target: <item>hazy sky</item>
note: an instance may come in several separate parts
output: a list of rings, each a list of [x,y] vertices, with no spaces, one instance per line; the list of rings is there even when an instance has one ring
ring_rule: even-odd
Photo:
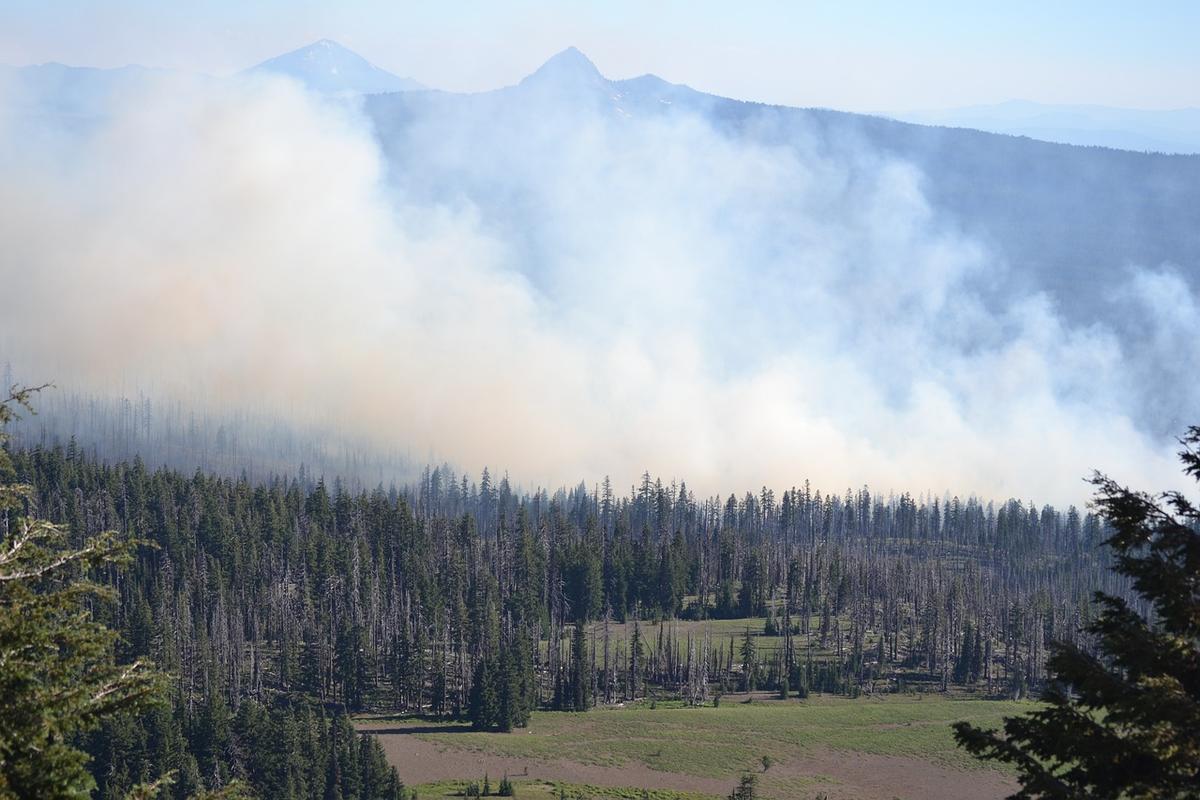
[[[856,110],[894,110],[962,106],[1017,98],[1053,103],[1088,103],[1143,108],[1200,107],[1200,51],[1194,40],[1200,25],[1200,3],[1184,0],[1143,2],[1014,0],[995,4],[948,2],[649,2],[645,0],[607,0],[603,2],[446,2],[268,0],[261,2],[226,0],[73,2],[69,0],[1,0],[0,63],[20,65],[50,61],[108,67],[130,63],[225,74],[324,37],[337,40],[388,70],[448,90],[482,90],[513,83],[568,44],[578,46],[611,78],[650,73],[721,95],[793,105],[817,105]]]

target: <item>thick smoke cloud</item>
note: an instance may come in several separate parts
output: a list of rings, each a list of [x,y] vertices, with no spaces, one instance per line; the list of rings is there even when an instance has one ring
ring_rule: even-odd
[[[5,297],[0,346],[19,362],[67,387],[109,392],[135,387],[212,408],[254,406],[308,424],[324,424],[470,469],[502,466],[523,483],[564,483],[610,475],[621,485],[644,471],[683,478],[702,492],[791,485],[808,477],[826,488],[857,486],[1077,501],[1088,493],[1080,479],[1097,466],[1135,484],[1169,485],[1175,472],[1171,443],[1144,433],[1154,382],[1106,327],[1069,328],[1044,295],[1019,296],[1002,308],[988,307],[972,288],[980,279],[1001,280],[1006,267],[978,244],[943,226],[926,201],[918,171],[863,151],[850,163],[825,158],[812,142],[733,138],[694,114],[629,119],[603,106],[569,108],[550,92],[535,125],[510,124],[498,102],[493,116],[434,113],[401,131],[381,131],[390,157],[354,103],[319,97],[281,80],[193,81],[172,78],[115,101],[103,118],[82,123],[8,114],[0,138],[0,271]],[[1131,270],[1123,293],[1150,313],[1142,349],[1179,356],[1179,379],[1200,359],[1200,311],[1185,284],[1168,270]]]

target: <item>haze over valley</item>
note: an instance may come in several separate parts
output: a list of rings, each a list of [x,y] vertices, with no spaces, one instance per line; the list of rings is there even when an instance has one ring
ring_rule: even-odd
[[[789,485],[810,476],[823,484],[1078,501],[1091,468],[1107,463],[1130,480],[1162,481],[1173,472],[1174,439],[1200,399],[1191,371],[1200,358],[1200,157],[1071,146],[826,110],[767,106],[709,95],[649,75],[614,82],[574,47],[564,50],[516,85],[468,95],[426,89],[326,39],[225,79],[134,67],[105,70],[44,65],[3,71],[3,277],[12,298],[0,339],[21,380],[52,379],[65,395],[143,401],[217,419],[252,412],[275,425],[363,443],[393,459],[366,474],[368,483],[404,480],[424,463],[447,461],[474,474],[489,464],[532,486],[652,474],[681,477],[700,490]],[[27,435],[87,438],[87,426],[51,401]],[[241,468],[279,461],[243,444]]]
[[[1137,8],[1072,0],[985,5],[659,2],[204,2],[9,0],[0,27],[0,800],[401,800],[500,797],[534,800],[1186,800],[1200,783],[1200,380],[1200,5],[1171,0]]]

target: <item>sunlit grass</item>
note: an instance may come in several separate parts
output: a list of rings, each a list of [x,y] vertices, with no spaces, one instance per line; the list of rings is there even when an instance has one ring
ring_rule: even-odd
[[[612,766],[637,762],[657,770],[728,779],[746,770],[760,770],[762,756],[767,755],[777,763],[822,750],[909,757],[957,768],[985,768],[954,745],[950,723],[965,719],[984,726],[999,726],[1003,717],[1032,709],[1031,703],[901,695],[851,699],[817,696],[804,701],[755,700],[745,704],[741,695],[726,695],[719,707],[690,708],[676,703],[635,703],[622,708],[597,709],[586,713],[534,712],[528,727],[509,734],[453,731],[416,734],[447,747],[474,750],[507,757],[549,760],[558,759]]]

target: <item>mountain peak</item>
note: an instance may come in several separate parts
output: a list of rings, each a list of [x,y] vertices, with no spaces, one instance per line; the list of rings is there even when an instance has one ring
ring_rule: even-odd
[[[333,52],[350,54],[358,57],[355,53],[348,48],[333,40],[326,38],[322,38],[306,46],[297,49],[292,53],[308,53],[312,54],[324,52]]]
[[[367,60],[348,48],[333,40],[323,38],[310,44],[285,53],[263,62],[253,69],[269,67],[289,66],[300,63],[335,66],[353,63],[354,64],[372,66]]]
[[[579,50],[572,46],[554,55],[533,73],[521,81],[521,85],[546,84],[564,86],[580,84],[597,84],[607,81],[594,64]]]
[[[317,91],[332,93],[378,93],[421,89],[426,88],[412,79],[398,76],[377,67],[353,51],[330,39],[321,39],[308,45],[268,60],[252,68],[247,72],[266,72],[286,75]]]

